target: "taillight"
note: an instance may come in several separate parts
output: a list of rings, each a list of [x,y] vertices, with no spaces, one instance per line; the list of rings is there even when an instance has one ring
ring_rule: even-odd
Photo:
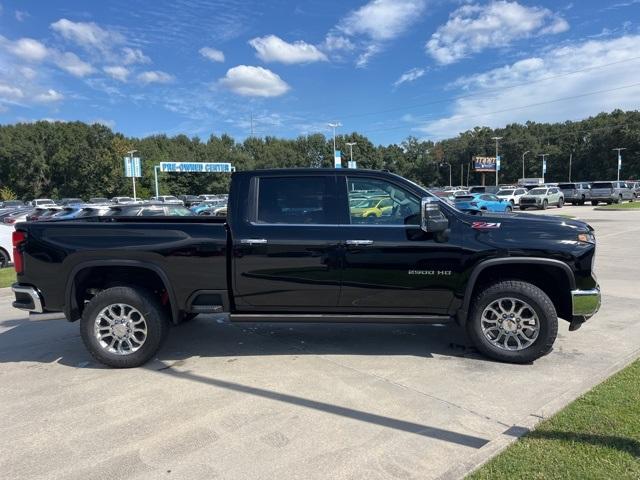
[[[21,231],[14,231],[12,235],[12,242],[13,246],[14,268],[17,274],[21,274],[23,271],[23,257],[20,247],[21,243],[25,241],[26,237],[25,233]]]
[[[11,217],[8,217],[4,219],[4,223],[10,225],[15,223],[16,221],[16,219]]]

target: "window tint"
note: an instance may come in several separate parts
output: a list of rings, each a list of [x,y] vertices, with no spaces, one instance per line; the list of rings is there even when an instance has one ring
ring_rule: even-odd
[[[347,183],[349,200],[351,224],[420,225],[420,198],[392,183],[383,180],[354,177],[347,177]],[[376,205],[372,208],[368,205]]]
[[[312,177],[264,177],[259,179],[258,194],[257,223],[294,224],[332,224],[334,216],[330,208],[331,200],[330,196],[331,192],[330,183],[334,177],[324,176],[316,176]]]
[[[607,188],[613,188],[613,184],[610,182],[597,182],[592,184],[592,189]]]

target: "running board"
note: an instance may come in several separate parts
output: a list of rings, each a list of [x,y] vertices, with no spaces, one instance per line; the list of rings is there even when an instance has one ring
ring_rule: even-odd
[[[230,314],[229,319],[232,322],[263,322],[274,323],[283,322],[306,323],[380,323],[419,324],[442,324],[450,322],[452,317],[443,315],[403,315],[357,314],[275,314],[271,313],[269,314]]]

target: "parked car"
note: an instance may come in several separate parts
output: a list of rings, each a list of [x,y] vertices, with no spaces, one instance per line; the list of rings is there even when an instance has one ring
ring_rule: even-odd
[[[65,206],[70,205],[81,204],[85,202],[80,198],[64,198],[59,201],[59,205]]]
[[[3,223],[6,225],[13,225],[23,221],[27,221],[27,217],[34,209],[28,209],[24,210],[22,209],[13,212],[7,215],[3,219]]]
[[[13,237],[17,282],[13,287],[16,308],[36,312],[63,312],[69,321],[78,321],[83,342],[98,361],[114,367],[137,367],[155,356],[169,330],[169,322],[178,323],[200,313],[229,312],[231,321],[364,322],[368,321],[441,323],[456,322],[465,328],[478,351],[504,362],[529,363],[551,351],[558,331],[558,317],[568,321],[573,332],[598,311],[601,291],[592,271],[596,247],[593,229],[585,222],[549,216],[523,216],[486,213],[479,217],[465,213],[438,199],[414,183],[387,172],[349,169],[295,169],[238,172],[232,175],[229,220],[212,217],[162,218],[101,217],[91,222],[37,222],[20,224]],[[393,214],[362,224],[348,214],[348,191],[364,183],[379,187],[405,208],[393,208]]]
[[[131,204],[135,203],[134,199],[131,197],[114,197],[111,199],[111,203],[118,204]]]
[[[591,191],[589,183],[579,182],[574,183],[559,183],[558,187],[564,196],[564,201],[573,205],[584,205],[586,201],[591,199]]]
[[[197,197],[202,201],[211,201],[222,200],[226,200],[228,196],[225,194],[202,194]]]
[[[87,205],[82,208],[82,210],[77,214],[76,218],[82,218],[91,217],[102,216],[107,214],[111,207],[108,205]]]
[[[527,193],[527,189],[520,187],[515,187],[511,188],[501,188],[496,194],[496,196],[502,199],[511,203],[512,207],[518,205],[521,197]]]
[[[165,204],[171,204],[184,205],[184,204],[181,200],[174,196],[158,196],[156,197],[151,197],[150,201],[160,202],[158,203]]]
[[[1,202],[0,203],[0,208],[4,209],[15,208],[20,208],[25,206],[24,202],[20,200],[5,200]]]
[[[457,196],[454,198],[455,206],[459,209],[465,211],[471,211],[510,212],[513,210],[513,205],[508,201],[500,198],[493,194],[484,194],[472,194]]]
[[[199,215],[205,214],[204,212],[212,210],[219,208],[226,207],[227,203],[225,200],[212,200],[210,201],[204,201],[191,207],[190,211],[191,210],[194,214]]]
[[[519,207],[521,211],[531,207],[541,209],[546,209],[550,206],[557,206],[557,208],[562,208],[564,201],[564,196],[558,187],[538,187],[530,190],[524,195],[520,197],[520,202]]]
[[[468,188],[469,193],[487,193],[496,194],[500,189],[500,187],[496,186],[472,186]]]
[[[5,268],[13,263],[13,252],[12,235],[15,229],[10,225],[0,224],[0,268]]]
[[[39,199],[35,199],[30,202],[30,206],[35,207],[51,206],[55,206],[56,204],[52,199],[40,198]]]
[[[633,201],[635,197],[633,190],[623,181],[607,181],[603,182],[593,182],[591,186],[591,204],[595,206],[602,202],[609,204],[616,203],[620,203],[625,200]]]
[[[639,198],[640,194],[640,182],[634,181],[630,181],[632,182],[627,181],[626,183],[633,192],[635,198]]]
[[[105,197],[93,197],[89,199],[89,203],[94,204],[106,204],[111,203],[109,199]]]
[[[49,206],[45,207],[38,207],[32,210],[26,217],[26,221],[36,221],[50,217],[61,211],[63,207],[55,206]]]
[[[379,217],[390,214],[393,207],[393,200],[387,196],[383,197],[372,198],[361,200],[356,200],[353,204],[350,200],[350,211],[352,217],[363,217],[361,218]]]
[[[178,195],[178,197],[177,198],[181,200],[186,207],[189,208],[196,204],[200,203],[203,200],[198,197],[199,196],[191,195]]]
[[[193,215],[192,211],[181,205],[123,205],[121,206],[113,206],[104,214],[107,216],[189,216]]]

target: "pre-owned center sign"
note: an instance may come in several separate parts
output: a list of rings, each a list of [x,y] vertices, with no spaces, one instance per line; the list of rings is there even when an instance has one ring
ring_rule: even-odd
[[[160,162],[160,171],[163,172],[190,173],[229,173],[235,171],[235,168],[229,163],[190,162]]]

